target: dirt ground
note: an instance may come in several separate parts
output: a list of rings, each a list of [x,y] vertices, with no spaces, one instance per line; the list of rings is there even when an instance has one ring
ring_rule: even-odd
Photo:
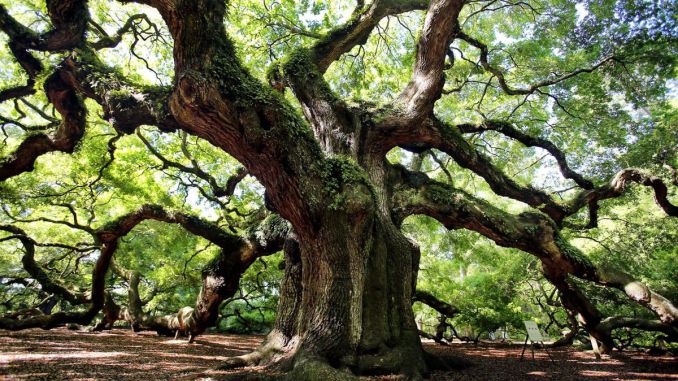
[[[5,380],[197,380],[217,380],[230,373],[211,370],[227,357],[247,353],[262,340],[262,336],[213,335],[200,336],[195,344],[188,344],[183,340],[174,340],[148,332],[135,334],[128,330],[116,330],[100,333],[95,333],[55,329],[50,331],[32,330],[17,332],[0,331],[0,379]],[[678,358],[669,356],[653,357],[637,352],[616,353],[597,362],[591,352],[581,352],[570,348],[551,351],[554,361],[550,361],[543,351],[538,351],[533,361],[529,353],[525,360],[519,361],[521,349],[519,345],[512,346],[455,344],[445,347],[425,342],[427,350],[442,355],[463,358],[473,365],[451,372],[434,372],[432,380],[596,380],[678,380]],[[370,381],[379,378],[363,378]]]

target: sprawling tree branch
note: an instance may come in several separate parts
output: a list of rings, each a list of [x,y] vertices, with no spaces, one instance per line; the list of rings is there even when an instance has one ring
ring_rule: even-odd
[[[240,279],[242,275],[256,259],[272,254],[281,250],[290,232],[287,222],[274,215],[269,215],[250,229],[246,239],[239,239],[236,243],[226,246],[222,246],[220,253],[211,260],[202,271],[202,283],[200,291],[197,297],[195,307],[184,307],[174,314],[162,316],[149,316],[141,314],[140,308],[128,307],[129,315],[126,320],[138,321],[139,328],[151,329],[166,333],[180,331],[188,335],[191,342],[198,335],[202,333],[209,327],[214,325],[217,320],[221,303],[232,296],[237,292]],[[138,292],[130,288],[130,301],[133,297],[138,299]],[[129,272],[123,275],[132,280]]]
[[[308,126],[286,100],[270,87],[264,85],[250,75],[237,59],[234,49],[224,29],[223,20],[225,5],[219,1],[206,0],[176,3],[177,9],[161,12],[174,39],[175,70],[177,86],[170,99],[171,111],[183,129],[206,140],[230,154],[240,162],[267,188],[269,199],[279,213],[298,227],[313,229],[308,223],[313,209],[302,196],[302,189],[314,189],[320,186],[319,165],[323,160],[321,151]]]
[[[487,45],[461,31],[458,33],[458,38],[465,41],[480,50],[480,63],[484,70],[490,73],[496,77],[502,89],[509,95],[527,95],[532,94],[542,88],[554,85],[567,80],[583,73],[590,73],[610,62],[618,59],[613,56],[607,57],[590,67],[586,68],[581,68],[555,78],[541,81],[533,84],[526,88],[513,88],[506,81],[504,73],[490,64],[488,56],[489,52]]]
[[[222,247],[242,246],[242,240],[238,237],[228,234],[216,225],[193,216],[178,212],[172,212],[155,205],[145,205],[137,210],[121,217],[95,230],[93,234],[100,246],[100,254],[93,271],[90,300],[91,304],[87,310],[76,312],[60,312],[55,314],[35,317],[23,320],[5,319],[0,320],[0,327],[16,330],[34,327],[49,328],[68,323],[88,324],[101,309],[105,301],[105,277],[120,238],[126,235],[137,225],[143,221],[150,219],[182,225],[189,232],[202,237]],[[54,285],[54,290],[62,296],[64,288],[56,288],[57,283],[51,280],[45,271],[36,271],[33,265],[32,270],[37,275],[39,281],[49,285]],[[31,266],[32,262],[32,254],[22,259]],[[18,237],[25,245],[32,242],[25,238]],[[33,253],[28,247],[32,248],[34,244],[27,247],[27,253]],[[16,232],[7,229],[16,229],[12,227],[7,227],[6,231]]]
[[[449,44],[459,31],[458,17],[463,5],[463,1],[453,0],[443,0],[439,1],[431,1],[417,46],[417,54],[412,77],[396,102],[404,108],[403,113],[408,120],[416,120],[424,117],[432,112],[435,101],[440,97],[444,84],[444,64]]]
[[[91,303],[88,309],[80,311],[65,312],[61,311],[53,314],[45,315],[39,315],[24,319],[15,319],[6,317],[0,318],[0,329],[19,330],[39,327],[44,329],[48,329],[69,323],[85,324],[89,324],[101,309],[103,307],[105,299],[105,276],[114,252],[117,246],[117,242],[108,242],[101,245],[100,254],[94,267],[92,278],[91,294],[89,299]]]
[[[127,234],[140,223],[146,220],[155,220],[170,223],[179,224],[192,234],[199,236],[222,247],[238,246],[242,240],[238,237],[228,233],[215,224],[201,219],[198,217],[180,212],[167,210],[161,206],[155,205],[143,205],[137,210],[116,219],[97,229],[96,234],[102,242],[112,242]]]
[[[34,279],[39,283],[43,291],[56,295],[74,305],[83,304],[88,302],[88,297],[81,291],[71,289],[64,285],[58,280],[53,279],[43,267],[36,262],[35,257],[35,248],[38,244],[35,240],[28,236],[24,230],[15,226],[9,225],[0,225],[0,230],[13,234],[9,237],[19,240],[22,244],[24,249],[24,254],[21,259],[24,270]]]
[[[678,341],[678,328],[669,326],[658,320],[653,320],[638,318],[631,318],[617,316],[613,317],[609,317],[601,321],[598,328],[609,331],[620,328],[634,328],[646,331],[650,331],[661,332],[667,335],[669,340],[674,342]]]
[[[364,130],[370,127],[361,124],[361,117],[356,118],[354,114],[363,114],[365,110],[349,108],[330,88],[323,78],[323,74],[334,61],[357,45],[365,43],[373,30],[384,17],[427,7],[429,1],[411,0],[375,0],[365,10],[359,5],[353,17],[344,24],[332,30],[309,49],[300,48],[288,55],[283,64],[275,64],[269,75],[269,81],[273,87],[280,89],[287,85],[292,89],[297,99],[301,102],[306,119],[311,123],[317,139],[325,152],[331,152],[358,155],[367,143],[363,140]],[[438,13],[440,7],[436,6],[434,13]]]
[[[544,192],[529,185],[523,185],[519,184],[493,165],[490,160],[479,152],[474,146],[464,139],[458,128],[448,125],[432,116],[427,122],[420,125],[412,134],[406,133],[402,135],[396,133],[388,138],[389,140],[387,147],[394,143],[402,146],[407,149],[418,150],[433,148],[439,149],[449,155],[462,167],[470,170],[482,177],[496,194],[518,200],[538,209],[545,213],[558,223],[569,214],[567,209]]]
[[[218,198],[228,196],[232,196],[238,183],[248,175],[247,171],[243,168],[237,169],[236,173],[228,178],[224,186],[219,185],[216,179],[211,175],[202,169],[189,153],[186,143],[186,135],[182,136],[181,150],[185,157],[191,162],[191,166],[187,166],[177,162],[168,159],[159,152],[144,136],[139,129],[136,134],[142,142],[155,157],[159,159],[164,167],[169,167],[174,168],[184,173],[189,173],[207,182],[209,185],[213,195]]]
[[[42,34],[37,34],[17,21],[9,14],[4,6],[0,6],[0,28],[10,39],[10,49],[30,78],[26,86],[5,90],[0,95],[0,100],[32,94],[36,76],[43,70],[42,65],[28,50],[34,50],[55,52],[73,48],[81,44],[89,17],[85,0],[72,0],[64,1],[48,0],[47,9],[53,28]],[[52,151],[71,152],[84,133],[86,111],[82,102],[62,76],[62,72],[57,69],[45,83],[45,93],[62,117],[61,126],[52,134],[38,134],[30,136],[20,144],[14,153],[0,161],[0,181],[33,169],[34,161],[41,155]]]
[[[431,294],[425,291],[420,290],[416,290],[415,295],[414,293],[413,301],[417,301],[427,305],[446,317],[451,318],[458,314],[460,311],[458,308],[448,303],[437,298]]]
[[[621,196],[630,182],[634,182],[649,187],[653,189],[655,202],[665,211],[667,215],[674,217],[678,216],[678,206],[672,204],[668,198],[668,189],[663,180],[636,168],[629,168],[619,171],[608,184],[592,189],[582,191],[569,202],[568,208],[571,215],[585,206],[595,204],[600,201]]]
[[[0,4],[0,28],[9,38],[9,48],[21,66],[26,72],[28,76],[27,84],[6,89],[0,91],[0,102],[36,93],[34,87],[36,77],[43,69],[42,64],[28,50],[49,51],[60,51],[72,48],[80,44],[83,39],[86,25],[89,18],[85,0],[71,0],[65,1],[47,0],[47,6],[48,14],[52,22],[52,28],[41,34],[36,33],[22,24],[12,17],[4,6]]]
[[[519,130],[510,123],[496,120],[487,120],[480,124],[461,124],[456,126],[464,133],[475,133],[487,131],[496,131],[520,142],[529,147],[538,147],[546,150],[555,158],[564,177],[573,180],[578,185],[584,189],[591,189],[594,187],[593,183],[569,167],[565,154],[549,140],[538,137],[531,136]]]
[[[579,321],[591,336],[598,340],[602,345],[603,352],[608,352],[615,346],[610,331],[599,327],[602,319],[601,313],[595,305],[581,290],[575,282],[566,275],[562,274],[555,266],[557,264],[550,264],[542,262],[542,266],[541,271],[545,278],[555,286],[559,293],[563,306],[566,310],[575,312]]]
[[[142,125],[153,125],[164,131],[174,131],[180,127],[169,110],[169,98],[173,88],[161,86],[145,86],[137,85],[120,76],[116,71],[101,63],[94,51],[87,49],[81,49],[62,63],[64,79],[80,93],[85,96],[94,100],[101,105],[104,110],[104,119],[108,120],[115,129],[123,133],[133,133],[135,129]]]
[[[130,133],[141,124],[155,125],[164,130],[174,130],[179,127],[169,111],[168,99],[171,92],[169,88],[136,86],[121,78],[117,73],[100,62],[93,51],[82,46],[84,33],[89,19],[85,0],[47,1],[47,9],[54,28],[42,34],[36,34],[15,20],[4,7],[0,6],[0,28],[10,37],[10,49],[29,76],[27,85],[4,90],[0,94],[0,101],[14,97],[32,94],[36,76],[42,69],[42,64],[30,54],[28,50],[60,51],[77,48],[76,53],[66,58],[45,84],[45,92],[62,116],[62,123],[53,135],[41,134],[29,136],[12,155],[0,163],[0,180],[31,170],[36,159],[41,155],[52,151],[71,152],[84,133],[85,109],[75,92],[95,100],[104,107],[105,116],[118,131]],[[121,36],[142,19],[152,25],[145,14],[133,15],[114,36],[107,36],[95,44],[95,48],[111,47],[119,43]]]
[[[8,13],[4,6],[0,6],[0,29],[6,33],[9,38],[26,49],[51,52],[67,50],[77,46],[82,42],[89,16],[85,0],[47,0],[47,11],[52,23],[52,28],[44,33],[38,34],[21,24]]]
[[[621,196],[629,182],[636,182],[654,189],[655,202],[670,216],[677,216],[678,208],[668,200],[668,188],[661,179],[634,168],[625,169],[616,174],[609,184],[594,188],[591,182],[570,169],[565,160],[564,154],[560,150],[547,140],[531,137],[502,122],[488,121],[486,125],[463,124],[456,126],[450,126],[432,116],[426,123],[421,124],[411,131],[383,129],[379,131],[382,146],[374,146],[381,150],[399,145],[406,149],[418,152],[432,148],[438,149],[449,155],[462,167],[470,170],[482,177],[496,194],[518,200],[542,211],[560,225],[565,218],[574,214],[585,206],[590,206],[592,211],[592,221],[595,221],[598,201]],[[529,185],[520,185],[497,168],[459,133],[486,130],[497,130],[528,145],[542,147],[552,153],[558,162],[565,177],[572,178],[584,189],[568,202],[559,203],[546,193]]]
[[[343,25],[332,30],[317,43],[312,47],[312,53],[313,61],[318,68],[320,73],[324,73],[331,64],[357,45],[364,44],[373,30],[384,17],[403,13],[415,10],[424,10],[428,5],[430,1],[422,0],[373,0],[365,10],[362,5],[358,5],[353,17]]]
[[[0,320],[0,327],[8,329],[23,329],[33,327],[48,328],[72,322],[86,325],[107,302],[109,306],[108,316],[102,323],[109,325],[123,314],[122,318],[128,321],[137,329],[144,327],[157,330],[174,331],[180,328],[190,334],[191,339],[216,322],[221,301],[237,292],[240,277],[253,262],[262,256],[269,255],[281,250],[290,230],[287,222],[274,215],[266,217],[249,229],[245,239],[228,233],[216,225],[192,215],[168,210],[156,205],[145,205],[134,211],[124,215],[91,232],[101,246],[101,253],[94,270],[90,298],[74,293],[51,278],[33,259],[35,242],[24,234],[22,230],[11,226],[0,226],[0,230],[8,231],[24,244],[26,253],[22,259],[25,268],[43,287],[45,291],[56,294],[75,304],[91,302],[89,309],[83,312],[39,316],[24,320],[8,319]],[[104,278],[119,240],[140,223],[147,220],[154,220],[182,225],[187,231],[206,239],[220,247],[221,251],[203,270],[203,283],[194,309],[183,311],[180,327],[176,324],[178,316],[146,316],[142,314],[138,287],[140,274],[114,265],[114,270],[129,283],[129,304],[127,309],[120,310],[111,299],[107,301],[104,289]]]
[[[159,34],[159,31],[156,25],[149,19],[147,15],[142,13],[143,14],[137,14],[130,16],[124,24],[112,35],[103,35],[101,39],[91,44],[92,49],[97,49],[112,48],[118,45],[122,40],[123,36],[138,27],[139,24],[143,21],[147,23],[149,27],[153,29],[155,33]]]
[[[631,299],[652,310],[663,323],[674,326],[678,324],[678,310],[671,301],[651,290],[643,283],[624,273],[614,269],[605,269],[597,267],[582,253],[561,236],[558,226],[549,218],[540,213],[523,213],[517,216],[505,212],[460,190],[455,189],[445,184],[430,180],[425,174],[406,171],[405,167],[395,166],[393,170],[394,182],[401,184],[394,194],[395,207],[394,214],[400,218],[413,214],[425,214],[438,220],[449,229],[463,228],[475,231],[491,239],[501,246],[518,248],[539,258],[546,277],[553,282],[564,281],[569,274],[602,285],[619,289]]]
[[[0,103],[10,99],[15,99],[34,94],[35,92],[35,83],[36,77],[43,71],[43,64],[37,59],[24,47],[20,44],[12,40],[11,39],[8,45],[10,50],[28,76],[27,82],[26,84],[8,88],[0,91]],[[3,9],[0,5],[0,15]]]
[[[203,283],[194,308],[190,323],[187,328],[191,337],[200,334],[215,323],[218,317],[219,307],[223,300],[234,295],[238,288],[240,277],[255,260],[263,256],[269,255],[281,250],[290,232],[290,228],[286,221],[275,215],[270,215],[249,231],[249,237],[243,245],[224,248],[220,254],[209,263],[202,273]]]

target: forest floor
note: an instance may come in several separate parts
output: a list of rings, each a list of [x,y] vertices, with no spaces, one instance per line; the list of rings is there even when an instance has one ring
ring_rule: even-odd
[[[148,332],[135,334],[128,330],[117,329],[112,331],[96,333],[58,329],[46,331],[36,329],[17,332],[0,331],[0,379],[13,380],[180,380],[217,380],[228,373],[209,370],[219,365],[227,356],[244,354],[256,347],[263,338],[259,336],[229,335],[215,334],[200,336],[194,344],[187,344],[185,340],[175,340]],[[551,362],[541,349],[533,360],[528,349],[525,360],[520,361],[521,346],[482,343],[477,346],[470,344],[453,344],[447,347],[425,342],[426,349],[442,356],[453,356],[466,360],[471,366],[452,372],[437,372],[432,375],[432,380],[596,380],[678,380],[678,358],[667,356],[653,357],[640,352],[624,352],[605,357],[598,362],[591,352],[582,352],[572,348],[563,348],[550,351],[555,361]],[[392,378],[365,378],[364,381],[387,380]]]

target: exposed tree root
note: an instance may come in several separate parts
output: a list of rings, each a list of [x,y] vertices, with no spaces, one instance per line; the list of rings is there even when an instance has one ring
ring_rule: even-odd
[[[275,363],[275,368],[279,369],[284,368],[291,369],[291,360],[293,356],[296,345],[286,338],[283,334],[276,330],[273,330],[259,347],[252,352],[244,355],[229,358],[220,366],[216,369],[223,370],[227,370],[244,367],[255,366],[263,366],[272,367]]]
[[[441,370],[446,371],[462,369],[473,365],[466,361],[452,356],[441,357],[423,350],[423,360],[425,364],[424,370],[416,359],[422,356],[418,348],[403,346],[383,350],[378,353],[355,356],[348,356],[334,363],[317,356],[306,356],[298,351],[298,343],[296,339],[288,340],[280,332],[274,331],[269,336],[257,349],[248,354],[229,358],[215,370],[231,370],[239,368],[246,368],[235,375],[229,375],[227,379],[267,380],[271,378],[267,374],[284,372],[286,380],[358,380],[357,376],[394,375],[403,380],[420,380],[429,375],[429,371]]]
[[[408,377],[408,379],[416,379],[421,378],[422,372],[426,375],[427,371],[421,347],[409,346],[398,346],[394,348],[386,348],[376,353],[359,355],[353,368],[356,373],[362,375],[379,375],[402,374]]]

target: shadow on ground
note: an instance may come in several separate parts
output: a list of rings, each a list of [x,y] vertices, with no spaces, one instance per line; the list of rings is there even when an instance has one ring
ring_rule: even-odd
[[[219,379],[233,373],[211,371],[227,357],[247,353],[260,343],[262,336],[228,335],[205,335],[198,338],[195,344],[187,344],[185,340],[174,340],[147,332],[135,334],[127,329],[96,333],[57,329],[46,331],[37,329],[18,332],[0,331],[0,379],[17,380],[29,379],[34,380],[132,380]],[[678,357],[653,357],[637,352],[618,353],[597,362],[591,353],[579,352],[570,348],[551,351],[555,362],[551,362],[543,351],[537,351],[534,361],[530,356],[519,362],[521,346],[510,347],[485,344],[475,346],[467,344],[454,344],[448,347],[425,343],[426,350],[445,357],[451,356],[465,360],[474,365],[451,372],[434,372],[432,380],[589,380],[593,381],[614,380],[626,381],[637,380],[678,380]],[[393,377],[363,378],[369,380],[389,380]]]
[[[669,356],[653,357],[641,352],[615,352],[610,356],[605,356],[600,360],[596,360],[592,351],[584,352],[571,348],[549,349],[553,362],[543,350],[536,350],[533,359],[529,350],[526,351],[524,360],[520,361],[522,345],[507,346],[481,343],[477,347],[470,344],[453,344],[447,348],[433,345],[427,346],[429,350],[435,353],[446,353],[467,360],[473,366],[450,373],[435,373],[433,379],[438,380],[565,380],[615,381],[666,380],[678,380],[678,358]]]

